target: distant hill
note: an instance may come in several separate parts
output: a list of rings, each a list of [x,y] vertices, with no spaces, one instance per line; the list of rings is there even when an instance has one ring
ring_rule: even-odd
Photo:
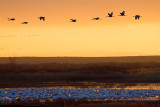
[[[14,56],[13,61],[14,59],[17,64],[31,64],[48,63],[75,63],[73,64],[78,63],[84,64],[91,63],[97,63],[114,62],[128,63],[133,62],[155,62],[160,63],[160,56],[127,56],[125,57],[15,57]],[[10,63],[10,59],[7,57],[0,57],[0,64],[3,64]]]

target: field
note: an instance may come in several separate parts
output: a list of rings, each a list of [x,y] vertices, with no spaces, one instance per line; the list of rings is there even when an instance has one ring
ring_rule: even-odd
[[[50,58],[50,60],[47,58],[18,58],[14,57],[6,58],[0,58],[1,59],[0,63],[0,79],[1,83],[3,83],[8,82],[6,83],[15,82],[25,82],[23,81],[32,82],[42,82],[63,81],[93,81],[116,82],[135,83],[139,82],[143,82],[156,83],[160,81],[160,61],[158,56],[156,57],[131,57],[107,58],[74,58]],[[133,60],[133,62],[130,61]]]

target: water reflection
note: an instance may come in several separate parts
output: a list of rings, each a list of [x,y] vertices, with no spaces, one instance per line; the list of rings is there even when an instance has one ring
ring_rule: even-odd
[[[1,88],[0,91],[0,102],[4,102],[11,103],[11,102],[32,101],[39,100],[39,102],[44,103],[48,101],[52,102],[59,98],[66,99],[70,99],[68,98],[74,99],[76,100],[85,98],[88,101],[97,101],[120,100],[118,101],[125,100],[129,101],[132,100],[149,101],[153,100],[158,101],[160,100],[160,83],[133,83],[135,84],[127,83],[113,83],[93,82],[42,82],[38,82],[38,85],[34,86],[32,82],[32,85],[28,85],[29,87],[9,88]]]
[[[58,87],[56,88],[20,88],[0,89],[0,102],[5,102],[9,103],[14,102],[19,102],[39,100],[39,102],[44,103],[47,101],[54,101],[60,98],[63,99],[86,99],[89,101],[96,101],[119,100],[139,100],[143,101],[148,100],[160,100],[160,90],[150,89],[136,89],[112,88],[74,88],[76,89],[70,88],[62,88]]]

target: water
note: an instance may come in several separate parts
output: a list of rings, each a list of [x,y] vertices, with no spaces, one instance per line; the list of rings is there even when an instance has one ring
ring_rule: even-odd
[[[159,101],[160,99],[160,84],[158,83],[145,83],[129,84],[124,83],[119,84],[117,83],[111,84],[111,83],[91,82],[50,82],[46,83],[41,83],[41,87],[32,87],[6,88],[1,88],[0,91],[0,102],[8,102],[6,103],[16,102],[17,100],[22,101],[32,101],[37,100],[40,102],[50,101],[54,101],[58,99],[58,98],[67,99],[86,99],[89,101],[95,101],[104,100],[102,101],[111,100],[131,100],[146,101],[150,100]],[[45,85],[45,86],[42,85],[46,84]]]
[[[106,82],[108,83],[104,82],[84,82],[78,81],[80,82],[75,81],[77,82],[67,81],[68,82],[64,81],[57,81],[53,82],[23,82],[23,84],[15,83],[17,82],[11,83],[15,85],[13,86],[14,85],[6,87],[9,88],[40,88],[44,87],[49,88],[56,88],[57,86],[61,88],[75,88],[73,89],[80,88],[117,88],[134,89],[153,89],[160,90],[160,83],[112,83]],[[5,87],[1,88],[2,89]]]

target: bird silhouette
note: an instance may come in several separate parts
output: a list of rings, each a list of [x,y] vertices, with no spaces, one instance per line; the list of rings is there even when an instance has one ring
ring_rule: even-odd
[[[143,17],[139,15],[134,15],[136,16],[132,16],[135,17],[135,20],[139,20],[141,18],[139,17]],[[120,15],[118,16],[126,16],[125,13],[125,11],[120,12]],[[37,18],[39,18],[39,20],[45,21],[45,17],[41,16]],[[113,14],[113,12],[107,14],[109,15],[105,17],[114,17]],[[13,18],[8,18],[8,21],[15,21],[17,19]],[[93,17],[92,21],[93,20],[100,20],[100,18],[98,17]],[[77,19],[70,19],[70,22],[77,22]],[[28,24],[28,22],[23,22],[20,24]]]
[[[45,21],[45,17],[41,17],[43,16],[37,18],[40,18],[38,19]]]
[[[69,22],[77,22],[77,20],[75,19],[70,19],[71,21]]]
[[[100,20],[100,18],[98,17],[94,18],[91,20]]]
[[[8,18],[8,21],[15,21],[15,18]]]
[[[125,16],[125,11],[124,11],[120,13],[120,16]]]
[[[143,17],[139,15],[134,15],[136,16],[132,16],[136,18],[134,19],[137,20],[138,19],[139,21],[140,17]]]
[[[20,24],[28,24],[28,22],[23,22]]]
[[[108,17],[113,17],[113,12],[109,13],[108,12]]]

